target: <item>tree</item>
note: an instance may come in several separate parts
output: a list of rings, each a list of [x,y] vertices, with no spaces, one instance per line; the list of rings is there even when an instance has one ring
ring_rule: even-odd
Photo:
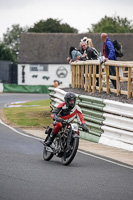
[[[12,49],[11,49],[4,45],[4,43],[0,43],[0,60],[11,61],[14,63],[16,63],[16,57]]]
[[[18,24],[16,25],[12,25],[11,29],[9,28],[7,28],[7,32],[4,34],[3,35],[3,42],[7,47],[11,48],[14,52],[18,52],[20,41],[20,37],[21,33],[26,31],[27,28],[23,28],[19,26],[21,25]]]
[[[47,33],[78,33],[78,30],[74,28],[69,26],[67,23],[62,23],[61,25],[61,20],[49,18],[46,20],[41,20],[37,23],[34,24],[33,28],[29,28],[28,31],[29,32],[33,32],[42,33],[46,32]]]
[[[104,32],[109,33],[133,33],[133,27],[132,20],[128,20],[127,18],[121,18],[118,16],[114,17],[110,17],[106,16],[100,20],[97,24],[92,24],[92,28],[90,30],[88,27],[89,32],[98,33]]]
[[[21,28],[19,24],[15,25],[12,25],[11,29],[9,28],[7,28],[7,32],[4,34],[3,35],[3,39],[2,44],[3,42],[4,46],[10,49],[14,55],[13,57],[15,58],[15,62],[17,62],[17,55],[19,51],[20,37],[22,32],[26,32],[28,28],[27,27]]]

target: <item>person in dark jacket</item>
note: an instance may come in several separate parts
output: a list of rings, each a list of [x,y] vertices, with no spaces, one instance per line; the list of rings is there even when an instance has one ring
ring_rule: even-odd
[[[55,123],[54,122],[54,127],[48,139],[44,144],[48,146],[50,146],[52,143],[56,135],[60,131],[62,127],[62,123],[65,121],[69,122],[69,123],[73,121],[76,117],[77,118],[79,122],[82,126],[83,131],[89,132],[87,126],[86,126],[84,118],[81,110],[79,106],[77,105],[76,104],[76,95],[74,93],[70,92],[66,93],[66,94],[64,98],[65,102],[60,104],[54,109],[53,110],[51,116],[53,119]]]
[[[97,60],[98,59],[98,55],[97,54],[93,49],[93,48],[88,46],[87,42],[80,42],[80,45],[82,49],[82,53],[83,51],[86,56],[86,59],[89,60]]]
[[[95,52],[95,49],[89,46],[88,46],[87,42],[83,42],[85,41],[81,42],[83,41],[80,42],[80,46],[82,49],[83,54],[84,53],[86,60],[98,60],[99,56],[97,52],[96,50]],[[99,86],[99,78],[96,78],[96,86]],[[99,71],[99,66],[96,66],[96,72],[98,75]]]
[[[114,45],[113,44],[111,40],[109,39],[107,34],[106,33],[102,33],[101,36],[101,40],[102,40],[104,44],[103,45],[103,53],[105,58],[104,61],[105,62],[108,60],[117,60],[115,53]],[[109,74],[113,76],[116,76],[116,70],[115,66],[109,66]],[[115,89],[116,89],[116,80],[111,80],[112,83]]]
[[[91,38],[83,37],[85,38],[81,39],[81,42],[86,42],[89,48],[90,46],[95,53],[95,55],[96,53],[98,58],[100,56],[99,53],[94,46]]]

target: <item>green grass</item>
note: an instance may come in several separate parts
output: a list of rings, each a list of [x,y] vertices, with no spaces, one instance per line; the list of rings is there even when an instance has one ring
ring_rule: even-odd
[[[45,127],[52,124],[53,119],[52,121],[50,110],[51,110],[50,105],[50,100],[38,100],[40,101],[36,101],[28,102],[20,105],[23,105],[23,107],[19,107],[7,108],[4,109],[4,113],[6,117],[11,123],[20,127]],[[19,105],[18,103],[17,105]]]

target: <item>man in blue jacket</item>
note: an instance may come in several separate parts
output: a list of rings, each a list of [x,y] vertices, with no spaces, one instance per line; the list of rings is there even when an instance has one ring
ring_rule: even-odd
[[[104,43],[103,48],[104,58],[105,56],[104,62],[108,60],[117,60],[116,58],[114,46],[111,40],[109,39],[107,34],[106,33],[102,33],[101,35],[101,39]],[[115,66],[109,66],[109,71],[110,75],[115,76],[116,76],[116,71]],[[111,80],[112,83],[115,89],[116,89],[116,80]]]

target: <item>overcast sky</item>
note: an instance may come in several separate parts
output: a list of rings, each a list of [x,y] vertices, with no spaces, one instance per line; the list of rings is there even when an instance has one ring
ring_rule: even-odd
[[[127,17],[128,20],[133,20],[133,0],[0,0],[0,38],[2,38],[3,33],[6,33],[7,28],[11,28],[12,24],[18,24],[22,27],[28,26],[30,27],[34,25],[34,23],[38,22],[41,20],[45,20],[48,18],[50,18],[62,20],[62,23],[67,23],[71,26],[79,30],[79,33],[87,32],[87,28],[91,28],[91,24],[97,23],[100,19],[106,15],[112,17],[114,16]]]

